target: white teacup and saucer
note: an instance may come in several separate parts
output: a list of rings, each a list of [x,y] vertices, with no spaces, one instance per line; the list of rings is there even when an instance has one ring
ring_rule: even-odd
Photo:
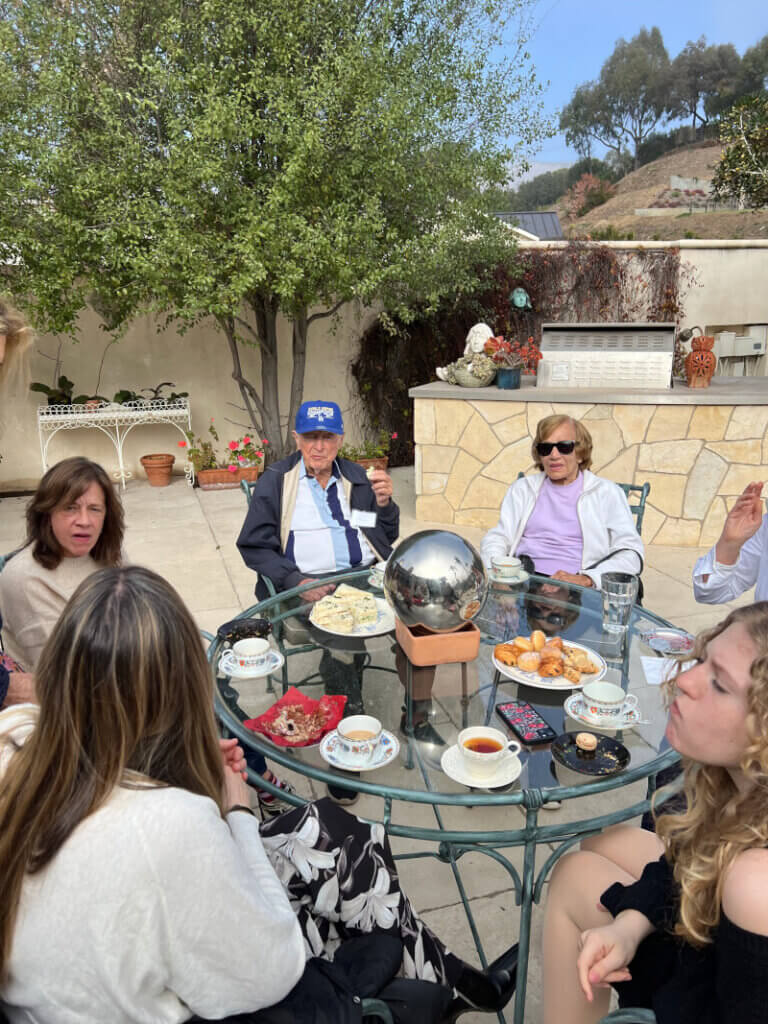
[[[445,751],[441,759],[441,769],[453,780],[468,787],[488,789],[509,785],[518,778],[523,768],[518,756],[522,746],[515,741],[510,741],[504,733],[491,727],[479,726],[466,729],[459,733],[456,744]]]
[[[321,742],[319,750],[320,754],[326,762],[339,769],[352,772],[370,771],[379,768],[393,760],[399,751],[399,741],[393,734],[382,728],[381,722],[372,716],[364,715],[355,715],[341,719],[336,729],[326,735]]]
[[[506,585],[516,585],[524,582],[529,578],[529,574],[523,568],[521,558],[510,555],[492,556],[489,575],[494,583]]]
[[[284,659],[282,655],[271,648],[268,640],[261,638],[246,638],[235,643],[232,648],[224,652],[219,661],[218,668],[219,673],[234,678],[242,679],[259,677],[275,671],[282,666]]]
[[[630,728],[642,721],[638,707],[638,698],[633,694],[627,694],[619,685],[602,680],[586,684],[579,693],[571,694],[564,704],[565,712],[579,722],[604,729],[623,729]]]

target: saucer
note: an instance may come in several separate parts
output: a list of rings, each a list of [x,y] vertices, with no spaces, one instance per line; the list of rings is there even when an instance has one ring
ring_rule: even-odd
[[[620,718],[612,721],[602,718],[593,718],[584,714],[585,702],[581,692],[574,692],[564,701],[564,710],[573,719],[585,725],[600,729],[630,729],[643,722],[638,708],[634,707],[626,709]]]
[[[327,763],[336,768],[347,771],[356,772],[362,772],[375,770],[393,761],[399,752],[400,744],[396,736],[387,730],[382,730],[382,738],[371,760],[364,762],[352,762],[347,760],[341,748],[337,731],[334,729],[323,737],[320,743],[319,752],[321,756]]]
[[[516,754],[509,754],[501,760],[495,773],[490,777],[479,779],[468,772],[465,766],[465,762],[458,745],[453,745],[444,751],[441,760],[441,768],[448,777],[461,784],[476,789],[491,789],[508,785],[515,781],[519,776],[522,770],[522,765],[519,758]]]
[[[225,662],[229,660],[224,654],[220,660],[217,669],[218,674],[226,675],[229,679],[241,680],[259,678],[277,671],[283,666],[285,658],[279,651],[271,650],[262,664],[253,668],[241,669],[233,666],[228,668]]]
[[[489,578],[493,583],[498,585],[515,586],[527,582],[529,578],[529,573],[522,569],[517,572],[514,576],[503,576],[492,568],[488,568],[487,573]]]

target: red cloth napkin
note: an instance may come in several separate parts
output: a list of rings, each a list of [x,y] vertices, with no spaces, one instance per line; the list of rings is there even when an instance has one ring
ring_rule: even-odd
[[[249,729],[262,733],[278,746],[291,747],[301,747],[316,743],[327,733],[334,729],[343,716],[347,697],[342,695],[324,696],[317,700],[308,697],[295,687],[291,687],[273,706],[261,715],[253,719],[247,720],[243,723]],[[301,742],[294,742],[284,736],[273,733],[269,727],[285,705],[300,705],[303,711],[310,713],[320,707],[325,713],[325,725],[308,739]]]

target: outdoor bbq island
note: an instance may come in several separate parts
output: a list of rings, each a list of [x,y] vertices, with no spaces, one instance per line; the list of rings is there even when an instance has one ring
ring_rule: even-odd
[[[409,394],[414,403],[416,515],[422,521],[489,528],[497,522],[502,499],[519,472],[532,471],[531,442],[538,421],[547,414],[564,413],[585,421],[594,440],[592,471],[619,483],[651,483],[643,525],[643,541],[669,545],[710,546],[718,538],[727,511],[750,480],[768,480],[768,378],[715,376],[707,388],[691,388],[679,383],[670,390],[537,387],[533,377],[524,377],[520,390],[504,390],[496,387],[464,388],[439,381],[411,388]]]

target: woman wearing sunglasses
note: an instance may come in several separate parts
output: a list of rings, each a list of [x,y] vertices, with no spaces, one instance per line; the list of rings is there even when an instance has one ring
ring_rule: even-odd
[[[532,446],[533,461],[541,472],[520,478],[511,485],[503,501],[498,524],[485,535],[481,546],[484,563],[490,567],[493,557],[505,555],[527,556],[537,573],[568,583],[599,588],[602,573],[612,571],[640,574],[643,564],[643,544],[636,530],[626,497],[619,486],[590,472],[592,439],[585,425],[565,415],[551,415],[539,421]]]

